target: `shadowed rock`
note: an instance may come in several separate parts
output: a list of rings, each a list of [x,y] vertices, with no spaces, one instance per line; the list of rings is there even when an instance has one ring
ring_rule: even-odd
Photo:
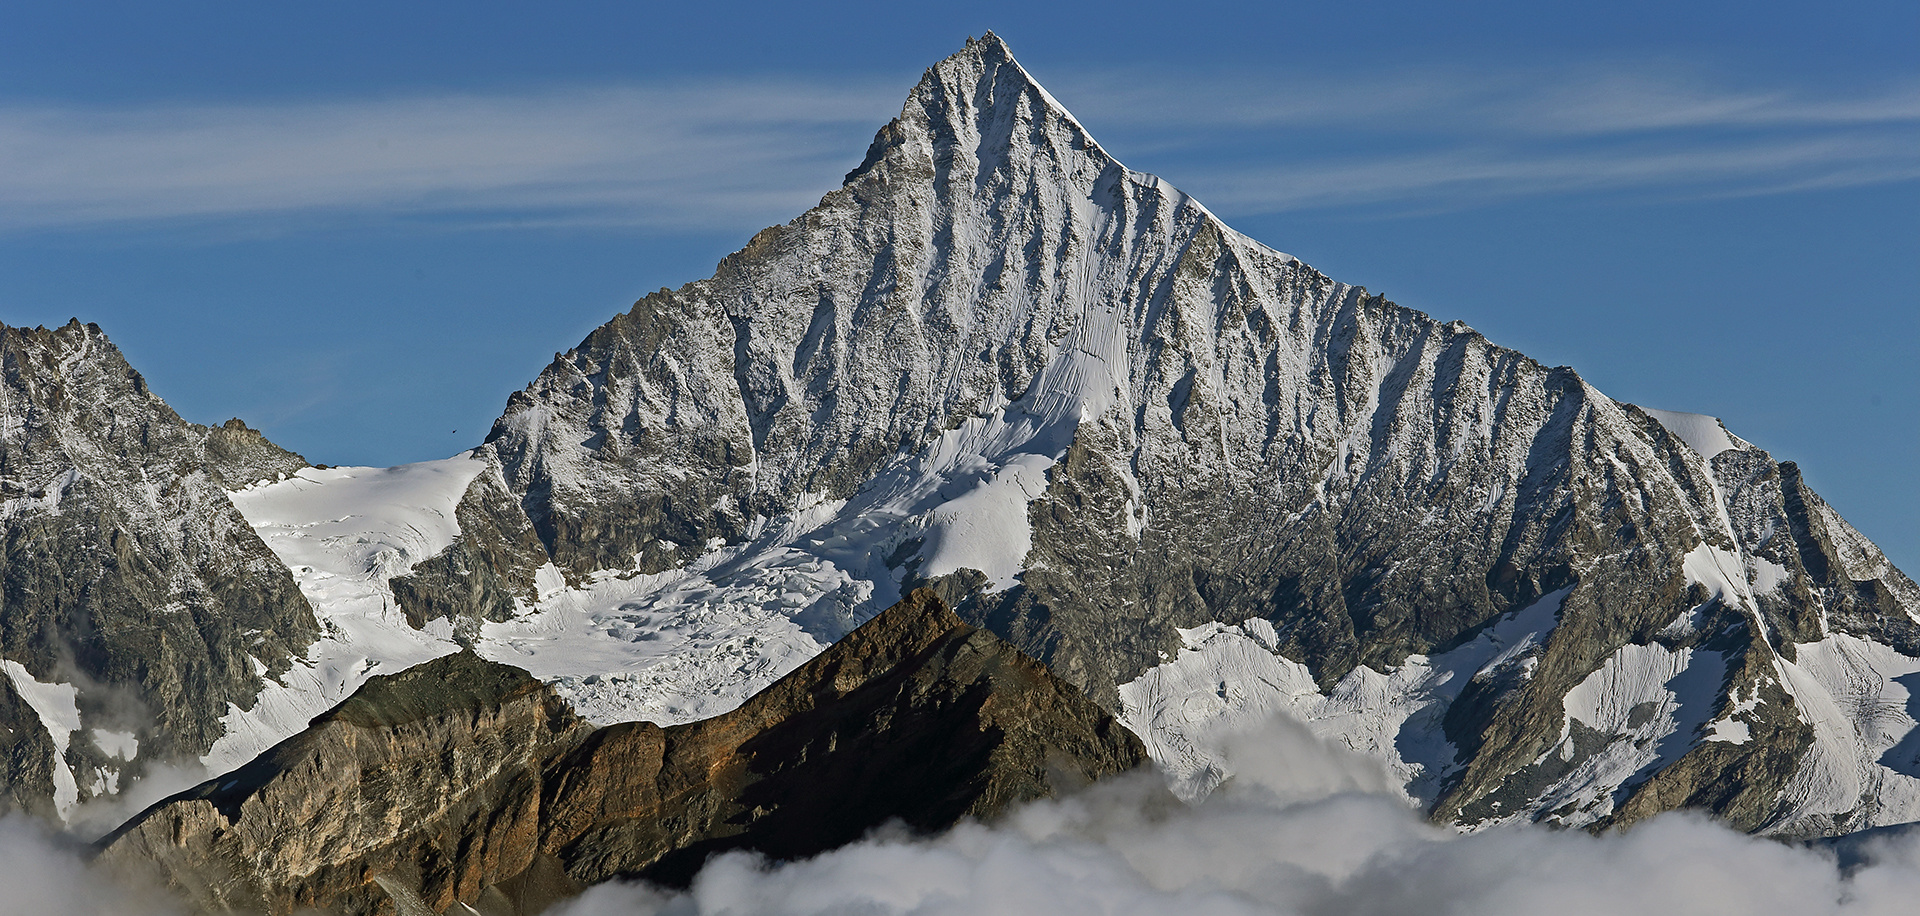
[[[102,841],[102,860],[170,883],[204,909],[391,913],[415,896],[431,910],[530,914],[590,884],[620,876],[684,884],[715,851],[752,848],[779,859],[808,856],[848,842],[890,820],[927,832],[969,817],[989,818],[1017,802],[1048,796],[1146,761],[1140,742],[1084,695],[990,633],[966,625],[924,589],[879,616],[726,716],[670,728],[634,722],[593,730],[526,672],[461,653],[372,681],[304,731],[236,771],[156,805]]]

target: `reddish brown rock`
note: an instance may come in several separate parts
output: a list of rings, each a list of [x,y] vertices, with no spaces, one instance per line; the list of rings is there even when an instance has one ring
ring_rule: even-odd
[[[995,636],[962,623],[930,592],[922,589],[729,714],[672,728],[634,722],[592,731],[526,672],[463,653],[372,681],[348,701],[241,770],[157,805],[103,841],[103,860],[167,881],[206,909],[289,913],[308,907],[343,913],[395,913],[395,892],[445,913],[463,903],[488,913],[531,913],[587,885],[619,876],[682,884],[714,852],[747,847],[779,859],[810,855],[841,845],[890,820],[931,831],[1139,765],[1147,759],[1139,741],[1085,696]]]

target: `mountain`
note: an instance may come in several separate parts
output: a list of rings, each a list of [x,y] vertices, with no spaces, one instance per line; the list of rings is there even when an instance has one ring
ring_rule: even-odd
[[[73,322],[58,329],[0,327],[0,524],[5,546],[0,588],[0,755],[4,755],[0,811],[19,809],[50,818],[68,816],[79,802],[108,795],[153,767],[192,764],[223,735],[229,705],[253,707],[263,676],[280,674],[318,634],[313,612],[291,575],[234,508],[226,489],[286,476],[308,465],[235,420],[216,428],[187,423],[158,398],[96,326]]]
[[[1434,819],[1470,827],[1519,818],[1599,829],[1677,807],[1703,808],[1757,833],[1821,836],[1920,819],[1920,739],[1909,685],[1920,672],[1920,589],[1806,486],[1799,471],[1705,417],[1614,402],[1579,377],[1325,275],[1232,230],[1192,197],[1118,162],[988,34],[929,70],[844,183],[792,222],[762,231],[707,279],[649,295],[555,359],[505,410],[481,447],[439,462],[224,476],[228,500],[282,565],[260,581],[298,584],[318,632],[272,629],[258,677],[181,745],[221,772],[296,733],[372,677],[463,650],[526,669],[593,725],[697,723],[729,712],[922,585],[1119,715],[1188,796],[1230,775],[1214,741],[1221,730],[1283,711],[1384,762]],[[72,682],[41,658],[0,711],[37,703],[46,727],[19,740],[42,759],[71,717],[48,699]],[[34,385],[55,385],[58,361],[41,360]]]
[[[625,875],[684,884],[708,854],[750,848],[776,858],[806,857],[854,840],[891,819],[928,832],[1145,763],[1142,744],[1090,700],[996,637],[962,623],[930,592],[920,590],[732,712],[671,729],[636,722],[594,730],[527,672],[462,652],[372,680],[310,727],[232,773],[160,803],[102,841],[103,862],[168,883],[208,910],[368,912],[418,901],[432,912],[532,913],[590,884]]]
[[[1224,776],[1200,735],[1217,722],[1288,708],[1389,763],[1437,819],[1471,825],[1519,817],[1598,827],[1681,806],[1708,808],[1749,830],[1822,834],[1920,817],[1920,770],[1903,742],[1913,726],[1902,679],[1920,670],[1920,590],[1805,486],[1797,468],[1732,435],[1715,419],[1614,402],[1566,367],[1545,367],[1476,333],[1338,282],[1233,230],[1167,182],[1122,166],[989,35],[929,71],[842,186],[793,222],[763,231],[707,279],[648,296],[558,358],[509,404],[477,455],[518,501],[518,514],[491,491],[462,508],[502,532],[528,524],[569,588],[518,593],[535,614],[482,628],[499,653],[519,653],[594,716],[687,720],[720,712],[919,583],[1122,714],[1193,792]],[[528,641],[564,630],[619,676],[599,678]]]

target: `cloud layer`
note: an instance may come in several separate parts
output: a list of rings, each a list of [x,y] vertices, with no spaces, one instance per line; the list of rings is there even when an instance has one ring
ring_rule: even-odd
[[[945,916],[991,913],[1003,916],[1140,916],[1175,913],[1185,916],[1420,916],[1449,913],[1579,916],[1611,914],[1888,914],[1909,912],[1920,895],[1920,841],[1900,837],[1866,844],[1864,864],[1844,870],[1832,853],[1746,836],[1687,813],[1662,816],[1626,832],[1600,836],[1514,825],[1464,836],[1429,825],[1389,796],[1374,764],[1320,742],[1298,724],[1280,720],[1228,750],[1238,772],[1235,779],[1198,806],[1175,803],[1151,774],[1103,784],[1075,797],[1029,805],[995,826],[965,825],[937,838],[920,839],[884,834],[805,862],[774,866],[747,854],[729,854],[713,860],[685,895],[629,884],[597,887],[565,910],[565,916],[744,914],[807,916],[834,914]]]
[[[1667,814],[1623,832],[1601,836],[1515,824],[1463,836],[1427,823],[1393,797],[1377,763],[1318,739],[1297,722],[1281,718],[1224,744],[1235,777],[1201,804],[1187,805],[1174,799],[1157,773],[1143,772],[1095,785],[1071,797],[1025,805],[995,825],[965,824],[940,836],[913,837],[891,829],[811,860],[776,865],[742,852],[716,857],[684,894],[641,885],[603,884],[556,911],[557,916],[964,916],[1429,916],[1433,914],[1604,916],[1623,913],[1701,916],[1872,916],[1910,913],[1920,894],[1920,832],[1911,831],[1852,842],[1845,862],[1831,851],[1746,836],[1694,814]],[[164,893],[128,888],[87,865],[84,846],[17,815],[0,819],[0,916],[36,916],[47,913],[162,916],[179,912]]]
[[[1160,159],[1201,158],[1206,165],[1177,183],[1229,214],[1346,206],[1457,207],[1525,196],[1596,193],[1678,196],[1741,196],[1908,181],[1920,178],[1920,80],[1845,93],[1732,86],[1671,65],[1573,66],[1554,72],[1441,72],[1298,77],[1144,74],[1080,77],[1060,90],[1088,120],[1152,142]]]
[[[730,229],[769,212],[798,212],[835,184],[835,165],[861,152],[871,131],[898,110],[876,92],[777,83],[555,91],[522,95],[471,95],[257,106],[166,106],[114,111],[0,107],[0,230],[180,220],[329,215],[456,216],[463,225],[501,220]]]
[[[172,104],[113,110],[0,105],[0,231],[181,221],[412,218],[464,226],[550,224],[744,232],[786,219],[813,203],[858,161],[871,132],[898,110],[903,87],[766,80],[244,105]],[[1671,68],[1574,68],[1550,73],[1369,72],[1336,78],[1266,74],[1198,76],[1134,70],[1065,74],[1047,81],[1123,159],[1136,150],[1226,215],[1351,206],[1466,206],[1516,196],[1600,192],[1737,195],[1905,181],[1920,177],[1920,82],[1845,94],[1729,87]]]

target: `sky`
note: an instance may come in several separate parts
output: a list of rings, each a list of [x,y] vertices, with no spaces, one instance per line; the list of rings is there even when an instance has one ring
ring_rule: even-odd
[[[1721,416],[1733,432],[1802,467],[1814,487],[1909,572],[1920,570],[1920,374],[1912,359],[1920,327],[1920,4],[1545,2],[775,4],[511,3],[80,3],[0,6],[0,323],[97,322],[183,417],[209,424],[237,415],[315,463],[387,465],[443,457],[479,443],[506,400],[553,357],[646,292],[702,278],[760,228],[793,218],[838,184],[926,68],[990,28],[1115,157],[1190,192],[1239,230],[1324,271],[1581,375],[1617,400]]]

